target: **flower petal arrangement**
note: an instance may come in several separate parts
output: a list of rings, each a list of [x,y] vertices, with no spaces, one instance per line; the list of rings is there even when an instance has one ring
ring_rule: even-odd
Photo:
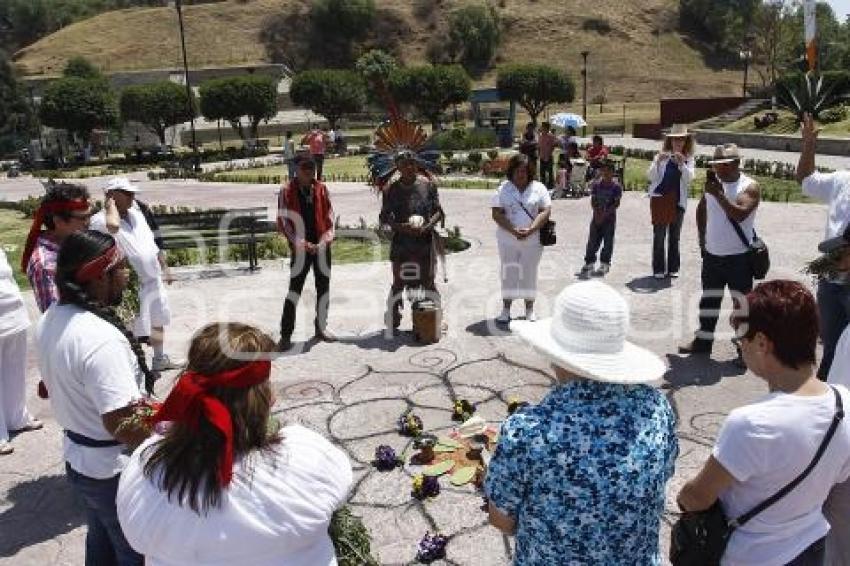
[[[422,433],[423,427],[423,423],[420,417],[410,412],[406,412],[399,417],[397,421],[397,429],[401,435],[412,437],[417,437]]]
[[[460,399],[453,402],[452,420],[462,422],[467,420],[475,413],[475,407],[467,399]]]
[[[439,559],[445,558],[446,554],[445,550],[448,541],[447,537],[437,533],[426,533],[420,541],[418,545],[416,557],[420,563],[428,564]]]
[[[387,445],[379,445],[375,450],[375,457],[372,463],[379,471],[390,471],[403,464],[402,461],[397,455],[394,449]]]
[[[440,488],[438,480],[436,476],[427,476],[423,474],[417,474],[412,481],[412,496],[420,500],[435,497],[440,493]]]

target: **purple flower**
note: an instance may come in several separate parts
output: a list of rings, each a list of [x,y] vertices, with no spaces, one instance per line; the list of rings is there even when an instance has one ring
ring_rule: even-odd
[[[434,534],[426,533],[419,543],[416,557],[418,561],[426,564],[445,557],[445,549],[448,541],[446,537],[436,533]]]
[[[413,496],[418,499],[424,499],[437,496],[440,492],[440,488],[437,476],[425,476],[420,474],[414,477],[412,484],[413,488],[412,491]]]
[[[397,425],[398,431],[402,434],[408,436],[416,437],[420,435],[423,429],[423,423],[420,417],[411,413],[405,413],[398,418]]]
[[[379,445],[375,450],[375,458],[372,462],[379,471],[389,471],[395,469],[400,462],[394,449],[387,445]]]

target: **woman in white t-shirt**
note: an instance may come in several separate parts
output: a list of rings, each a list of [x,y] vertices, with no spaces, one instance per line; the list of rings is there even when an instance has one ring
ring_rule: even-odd
[[[120,303],[129,278],[128,264],[112,236],[94,231],[86,231],[67,236],[58,255],[56,279],[60,300],[48,309],[36,325],[35,342],[41,374],[50,394],[50,403],[57,422],[64,430],[63,453],[68,480],[85,510],[88,530],[86,540],[86,564],[132,566],[141,565],[144,559],[130,547],[121,530],[115,508],[118,478],[128,459],[124,451],[141,443],[150,433],[132,419],[142,398],[140,384],[151,376],[140,347],[110,308]]]
[[[167,423],[164,435],[155,435],[137,449],[122,476],[117,499],[120,522],[132,546],[146,557],[148,566],[204,565],[209,566],[334,566],[337,558],[327,530],[334,511],[346,501],[352,482],[352,468],[346,455],[320,435],[296,424],[279,429],[269,421],[274,398],[269,381],[271,366],[268,353],[275,351],[275,342],[260,330],[242,324],[209,324],[193,338],[188,357],[188,367],[153,420]]]
[[[4,250],[0,247],[0,455],[6,455],[13,452],[13,448],[9,441],[9,431],[36,430],[43,426],[41,422],[30,415],[26,407],[25,385],[27,352],[27,330],[30,325],[23,299],[13,276],[12,270],[7,260]]]
[[[528,157],[522,154],[516,154],[510,158],[507,168],[507,180],[502,183],[492,199],[492,217],[498,227],[496,234],[500,258],[500,268],[503,309],[495,321],[500,324],[510,323],[512,302],[517,299],[524,299],[526,320],[535,321],[534,306],[537,287],[538,268],[543,249],[539,236],[539,230],[549,218],[551,209],[551,199],[545,185],[534,180]]]
[[[743,358],[750,370],[767,382],[770,393],[756,402],[733,410],[725,421],[711,455],[699,474],[684,486],[677,501],[684,511],[700,511],[710,508],[719,498],[727,519],[738,518],[758,506],[796,478],[812,462],[836,415],[839,395],[844,407],[850,407],[850,394],[844,386],[831,387],[817,379],[815,371],[818,324],[817,306],[811,293],[798,282],[777,280],[761,284],[746,297],[746,305],[731,319],[740,339]],[[734,530],[721,561],[722,566],[795,566],[823,564],[825,538],[830,529],[821,507],[833,486],[847,480],[850,475],[850,426],[844,420],[840,423],[821,458],[803,481],[777,502]]]

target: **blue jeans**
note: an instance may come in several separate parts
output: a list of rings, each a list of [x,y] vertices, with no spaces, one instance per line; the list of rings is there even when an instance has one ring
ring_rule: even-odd
[[[85,508],[87,525],[85,566],[144,566],[144,557],[133,550],[125,538],[117,517],[116,497],[120,475],[107,479],[96,479],[85,476],[75,471],[66,462],[66,475],[78,498]]]
[[[837,343],[850,318],[850,288],[836,283],[822,281],[818,283],[817,298],[821,324],[821,337],[823,345],[823,357],[817,375],[822,380],[826,380],[831,367]]]
[[[612,215],[599,225],[591,219],[588,240],[584,260],[586,264],[595,264],[600,245],[602,249],[600,256],[601,263],[610,265],[613,253],[616,227],[616,216]]]

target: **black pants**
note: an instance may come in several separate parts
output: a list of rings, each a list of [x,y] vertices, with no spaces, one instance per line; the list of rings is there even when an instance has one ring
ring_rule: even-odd
[[[708,342],[712,342],[724,293],[727,287],[733,295],[733,301],[737,295],[749,293],[753,287],[753,278],[746,253],[728,256],[717,256],[707,253],[703,257],[701,278],[702,282],[702,297],[699,304],[699,329],[696,338]]]
[[[316,164],[316,177],[318,180],[322,180],[323,170],[324,154],[312,154],[312,158]]]
[[[539,176],[540,182],[550,189],[554,186],[554,180],[553,161],[550,157],[549,161],[541,158],[539,163],[540,169]]]
[[[293,252],[290,261],[290,272],[289,291],[285,301],[281,323],[281,338],[290,338],[294,330],[296,318],[296,308],[308,274],[311,269],[313,270],[316,293],[316,313],[314,325],[317,330],[324,330],[327,324],[331,267],[331,252],[329,246],[315,254],[310,254],[303,252]]]
[[[616,224],[616,216],[612,216],[600,224],[591,220],[585,256],[584,260],[586,264],[595,264],[597,255],[600,245],[602,245],[602,250],[600,256],[601,263],[610,264],[612,259]]]
[[[405,289],[417,290],[421,288],[427,298],[433,300],[436,304],[440,305],[440,295],[435,286],[436,263],[430,254],[419,254],[403,259],[392,259],[392,270],[393,280],[387,300],[386,322],[388,327],[397,328],[401,320],[401,310],[403,306]]]
[[[810,546],[794,559],[785,566],[823,566],[825,559],[825,546],[825,537],[814,542]]]
[[[676,219],[673,224],[667,225],[653,225],[653,240],[652,269],[654,274],[677,272],[680,270],[680,237],[684,214],[684,210],[678,209]],[[665,240],[667,240],[667,247],[665,255]]]

